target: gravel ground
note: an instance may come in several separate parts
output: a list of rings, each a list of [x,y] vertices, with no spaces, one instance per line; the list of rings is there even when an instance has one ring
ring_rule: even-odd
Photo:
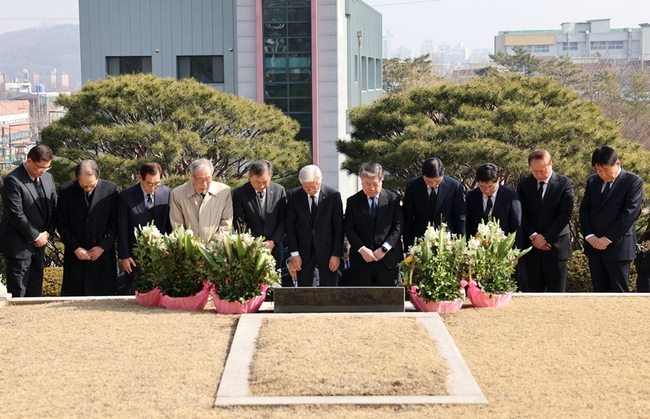
[[[238,317],[218,315],[208,308],[202,312],[171,312],[163,309],[139,307],[134,301],[101,301],[54,303],[28,306],[6,305],[0,311],[0,418],[256,418],[261,416],[273,418],[379,418],[466,417],[477,418],[650,418],[650,332],[646,323],[650,315],[650,297],[515,297],[508,307],[477,310],[468,305],[459,312],[442,318],[490,404],[486,405],[420,406],[306,406],[223,408],[212,407],[228,349]],[[409,336],[421,336],[402,322],[386,323],[383,317],[369,317],[364,325],[372,339],[350,339],[343,348],[338,340],[316,338],[334,333],[315,317],[298,316],[286,324],[273,320],[265,328],[279,327],[287,333],[277,340],[261,335],[261,355],[266,351],[277,359],[276,374],[288,374],[293,367],[282,347],[292,338],[297,349],[311,339],[325,351],[359,353],[361,343],[378,355],[388,339],[390,348],[400,346],[389,339],[401,335],[406,346]],[[394,363],[418,359],[411,351],[395,350],[394,356],[382,354],[375,363],[365,364],[363,374],[390,371],[390,375],[402,371],[404,384],[415,367],[425,374],[436,369],[410,362],[411,368],[393,368]],[[314,365],[304,366],[308,360],[304,353],[293,361],[339,384],[340,364],[333,364],[322,357],[312,357]],[[342,324],[335,331],[346,337],[360,332],[352,314],[349,329]]]

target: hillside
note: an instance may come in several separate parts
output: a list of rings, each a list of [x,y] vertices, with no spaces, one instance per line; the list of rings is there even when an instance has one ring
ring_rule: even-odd
[[[51,70],[55,68],[58,74],[64,72],[69,75],[70,88],[75,90],[81,81],[80,70],[80,51],[79,24],[67,24],[65,25],[51,25],[0,34],[0,73],[6,74],[8,81],[12,81],[15,76],[22,79],[23,69],[27,69],[30,74],[30,82],[32,82],[32,75],[36,73],[41,75],[40,84],[49,85],[49,77]],[[45,83],[43,78],[48,78]]]

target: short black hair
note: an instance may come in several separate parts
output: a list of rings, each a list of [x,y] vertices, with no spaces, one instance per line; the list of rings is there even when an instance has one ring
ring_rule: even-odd
[[[606,146],[602,146],[594,151],[592,155],[592,166],[601,165],[607,165],[614,166],[619,159],[617,153],[613,148]]]
[[[163,175],[162,169],[160,165],[156,162],[147,162],[143,164],[142,164],[140,168],[140,175],[143,180],[145,179],[147,175],[151,175],[155,176],[157,174]]]
[[[249,167],[249,174],[256,177],[264,175],[268,172],[272,177],[273,171],[272,164],[267,160],[261,159],[251,163]]]
[[[497,182],[499,178],[499,168],[495,164],[489,163],[484,163],[477,168],[476,173],[476,178],[477,182],[483,182],[490,181]]]
[[[32,160],[34,162],[49,161],[53,160],[54,155],[51,149],[47,146],[43,144],[39,144],[30,149],[28,153],[27,158]]]
[[[442,162],[438,157],[432,157],[425,160],[422,165],[422,175],[428,178],[436,178],[444,175],[444,166]]]

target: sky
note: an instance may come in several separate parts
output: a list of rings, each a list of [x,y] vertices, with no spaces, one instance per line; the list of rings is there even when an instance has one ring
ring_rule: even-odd
[[[427,39],[432,39],[435,46],[444,43],[455,45],[461,43],[471,48],[492,48],[498,31],[513,30],[559,29],[562,22],[583,22],[587,20],[611,18],[611,28],[638,28],[639,23],[650,23],[650,3],[646,0],[548,0],[542,1],[514,0],[363,0],[383,14],[383,30],[392,29],[397,47],[402,45],[413,50],[417,56],[420,51],[420,45]],[[78,0],[18,0],[4,1],[0,11],[0,33],[51,24],[78,23]]]

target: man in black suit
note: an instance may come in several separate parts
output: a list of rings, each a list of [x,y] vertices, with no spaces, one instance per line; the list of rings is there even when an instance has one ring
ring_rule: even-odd
[[[396,286],[399,271],[396,265],[403,259],[402,246],[400,242],[402,220],[402,214],[399,197],[395,194],[381,188],[384,177],[383,168],[377,163],[371,162],[365,164],[360,168],[359,175],[362,185],[362,190],[347,199],[347,204],[344,222],[344,231],[350,243],[350,262],[354,280],[356,286]]]
[[[5,178],[2,193],[3,215],[0,224],[0,250],[5,257],[6,269],[7,291],[15,297],[38,297],[42,295],[42,286],[44,262],[44,249],[49,239],[55,232],[56,195],[53,177],[48,173],[54,156],[51,149],[44,145],[40,144],[29,150],[26,161],[15,169]]]
[[[148,224],[153,221],[156,228],[163,234],[172,232],[172,228],[169,216],[170,210],[171,190],[166,186],[161,184],[162,167],[156,162],[146,162],[140,168],[140,172],[137,176],[139,183],[126,189],[119,194],[118,205],[117,229],[118,262],[125,272],[125,291],[129,294],[133,293],[133,283],[135,278],[139,273],[139,268],[134,259],[133,250],[136,244],[135,229]]]
[[[522,226],[520,238],[520,247],[526,248],[532,245],[533,249],[521,259],[524,270],[522,274],[522,291],[533,292],[565,292],[567,277],[567,261],[572,255],[571,239],[568,225],[573,211],[574,203],[574,184],[569,178],[553,171],[551,157],[547,150],[535,150],[529,154],[528,161],[532,173],[519,178],[517,190],[522,206]]]
[[[273,175],[271,162],[265,160],[258,160],[250,164],[248,176],[249,182],[235,189],[233,193],[233,205],[235,229],[240,232],[247,232],[249,228],[254,237],[264,236],[264,245],[271,250],[276,262],[276,269],[281,269],[282,257],[282,241],[284,234],[284,224],[286,200],[286,192],[283,186],[270,181]]]
[[[84,160],[75,167],[76,179],[61,186],[57,207],[57,229],[65,246],[63,278],[61,296],[115,295],[117,291],[117,268],[115,247],[117,227],[118,187],[113,183],[100,179],[100,169],[93,160]]]
[[[422,176],[412,179],[407,183],[404,196],[404,247],[406,251],[414,243],[415,239],[423,236],[426,229],[429,224],[439,228],[441,221],[447,223],[447,230],[460,236],[465,234],[466,211],[463,188],[460,182],[444,174],[444,165],[436,156],[424,161],[422,165]]]
[[[501,229],[507,234],[519,231],[522,216],[521,205],[517,192],[503,185],[499,185],[500,180],[498,167],[491,163],[484,163],[476,169],[476,178],[478,187],[468,191],[466,203],[467,209],[466,226],[467,236],[475,236],[479,225],[482,221],[498,220]]]
[[[627,172],[622,168],[616,152],[612,148],[605,146],[595,150],[592,156],[592,165],[597,171],[587,179],[585,192],[580,208],[580,222],[585,241],[585,253],[588,258],[594,292],[629,292],[628,281],[631,261],[635,258],[636,248],[636,220],[640,214],[643,195],[643,180],[635,174]]]
[[[299,174],[299,179],[302,186],[289,192],[286,209],[285,228],[291,254],[291,264],[298,274],[298,286],[312,286],[315,268],[318,267],[320,286],[337,286],[338,269],[342,255],[343,239],[343,216],[342,201],[340,193],[332,188],[322,185],[322,172],[316,165],[309,165],[302,168]]]

